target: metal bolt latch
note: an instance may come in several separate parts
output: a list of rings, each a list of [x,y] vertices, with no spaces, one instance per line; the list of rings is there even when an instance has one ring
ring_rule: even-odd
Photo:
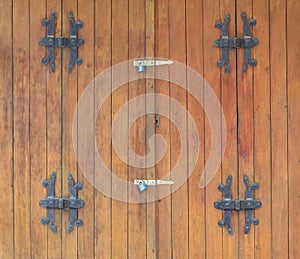
[[[170,65],[173,64],[173,61],[171,60],[136,60],[138,61],[133,61],[133,66],[136,67],[137,67],[137,72],[140,73],[145,71],[145,67],[150,66]]]
[[[137,186],[140,192],[147,190],[147,186],[164,185],[171,185],[175,183],[171,180],[149,180],[135,179],[134,181],[134,185],[138,185]]]

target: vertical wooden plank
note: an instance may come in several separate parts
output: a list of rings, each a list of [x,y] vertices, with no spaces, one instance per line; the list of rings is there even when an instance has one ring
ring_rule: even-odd
[[[15,257],[25,257],[29,258],[31,254],[30,247],[31,240],[30,235],[30,206],[31,208],[30,199],[30,179],[31,181],[30,172],[29,115],[29,28],[29,1],[13,1],[13,56],[14,68],[13,66],[14,96],[14,168],[14,229],[15,233],[14,238]]]
[[[137,204],[129,203],[128,208],[128,258],[146,258],[146,236],[147,232],[146,223],[146,204],[144,203]],[[129,59],[135,59],[145,57],[145,2],[137,0],[129,0]],[[135,121],[130,129],[129,144],[136,155],[145,156],[146,147],[145,142],[146,133],[145,116]],[[129,100],[140,95],[145,95],[145,78],[129,83]],[[137,178],[145,179],[146,173],[145,169],[132,166],[129,165],[128,178],[129,182],[132,183]],[[145,96],[142,101],[140,100],[129,105],[129,119],[133,117],[136,112],[145,112]],[[129,189],[129,195],[137,191],[136,187],[133,189]],[[139,195],[147,196],[145,193]],[[128,65],[131,67],[132,63]]]
[[[272,151],[271,155],[272,159],[272,213],[271,211],[272,219],[272,257],[277,258],[288,258],[288,219],[287,215],[288,209],[288,186],[287,163],[287,104],[286,73],[286,17],[286,0],[270,0],[270,62],[271,96],[271,143]],[[277,194],[280,189],[280,195]]]
[[[0,119],[2,123],[0,125],[0,151],[2,155],[0,165],[1,174],[0,175],[0,186],[1,194],[0,204],[1,208],[5,208],[5,213],[1,213],[0,218],[0,253],[1,257],[10,259],[14,257],[14,232],[13,227],[14,223],[13,186],[13,153],[13,101],[13,61],[12,34],[13,30],[12,1],[2,1],[0,5],[0,29],[1,39],[0,56],[2,57],[0,61]]]
[[[45,47],[38,46],[39,40],[45,32],[45,28],[41,23],[41,19],[45,16],[46,5],[45,1],[36,1],[32,0],[30,3],[30,79],[29,83],[30,87],[30,133],[31,181],[31,258],[47,258],[47,227],[41,225],[40,218],[45,216],[46,211],[39,206],[39,202],[45,193],[46,189],[42,186],[41,181],[46,178],[46,112],[47,114],[46,107],[46,67],[42,67],[40,59],[44,54]]]
[[[231,73],[229,74],[225,73],[224,67],[221,71],[221,102],[224,115],[226,119],[226,125],[221,125],[223,128],[226,126],[226,147],[222,163],[222,183],[226,183],[226,180],[229,175],[232,175],[233,179],[231,190],[232,197],[238,197],[238,167],[237,143],[237,102],[236,69],[241,69],[240,67],[236,68],[236,50],[229,50],[229,58]],[[238,246],[239,230],[238,213],[232,213],[231,223],[234,234],[232,236],[228,233],[227,229],[223,229],[223,258],[238,258]],[[220,1],[220,16],[223,22],[227,13],[230,13],[231,22],[229,24],[229,37],[231,38],[235,37],[236,33],[235,1],[229,1]]]
[[[112,3],[112,65],[128,60],[128,1],[123,1],[113,0]],[[112,200],[112,258],[128,258],[128,217],[127,213],[128,211],[128,204],[116,200]],[[122,105],[128,101],[128,83],[112,94],[112,122],[113,122],[114,117]],[[112,172],[117,176],[124,179],[128,179],[128,165],[121,161],[121,160],[113,150],[112,155]],[[128,118],[127,116],[123,118],[124,129],[128,128]],[[118,78],[118,74],[114,74],[114,69],[112,69],[112,82]],[[112,198],[114,194],[114,183],[112,183]]]
[[[157,232],[158,258],[163,258],[168,259],[172,258],[171,235],[171,194],[163,199],[158,201],[157,210]],[[169,58],[169,36],[169,0],[156,1],[155,34],[155,53],[157,57],[165,58]],[[156,134],[162,135],[167,144],[166,152],[163,159],[156,165],[156,175],[157,179],[161,179],[166,173],[170,172],[170,127],[169,118],[160,117],[160,126],[156,130]],[[156,93],[159,94],[169,96],[170,92],[169,83],[165,81],[156,80]],[[169,103],[162,102],[158,98],[156,102],[157,109],[159,107],[169,114]],[[158,147],[157,148],[157,152],[159,152]]]
[[[220,31],[215,28],[215,22],[220,19],[219,12],[219,1],[214,0],[212,1],[203,1],[203,9],[204,17],[203,24],[204,32],[203,36],[204,48],[203,50],[204,54],[204,77],[205,79],[214,91],[220,101],[220,69],[216,66],[216,62],[220,59],[220,50],[216,49],[213,45],[214,40],[220,38]],[[221,179],[220,168],[216,174],[216,175],[206,187],[206,219],[205,223],[206,229],[206,258],[222,258],[222,229],[218,226],[218,222],[222,217],[222,212],[215,209],[213,205],[215,201],[221,199],[222,195],[217,190],[217,186],[221,183]],[[205,162],[207,161],[210,151],[210,145],[212,136],[208,119],[206,117],[205,122]],[[206,100],[206,92],[204,89],[204,107],[209,100]],[[221,152],[221,144],[220,146],[220,154]]]
[[[188,110],[192,117],[196,123],[200,142],[200,151],[199,156],[194,152],[192,143],[188,145],[188,171],[195,160],[197,163],[192,174],[189,179],[188,189],[189,191],[189,258],[205,258],[205,190],[198,188],[199,180],[204,169],[204,122],[205,118],[203,109],[191,95],[188,95]],[[186,3],[186,19],[187,65],[198,72],[201,75],[203,75],[203,56],[204,58],[203,49],[203,1],[187,0]],[[190,129],[193,122],[194,121],[188,120],[188,139],[192,141],[193,137]],[[187,86],[189,89],[192,78],[188,70],[187,77]]]
[[[172,252],[174,258],[188,258],[188,186],[186,181],[179,189],[172,193]],[[169,39],[170,43],[170,59],[186,64],[186,45],[185,14],[185,1],[178,0],[178,1],[169,1],[169,17],[170,35]],[[170,162],[171,166],[171,171],[177,163],[181,152],[183,157],[180,165],[178,166],[183,174],[187,174],[187,150],[181,146],[181,140],[187,144],[187,120],[186,115],[176,113],[178,109],[170,104],[170,118],[174,119],[178,121],[178,118],[182,118],[183,129],[180,133],[175,125],[171,124],[170,128],[171,140],[171,158]],[[179,87],[175,84],[170,83],[170,98],[172,98],[179,102],[183,109],[187,109],[187,95],[185,89]],[[180,71],[182,77],[181,86],[186,88],[186,71]],[[171,81],[174,71],[171,65],[170,68],[170,75]],[[176,180],[174,179],[175,183],[174,188],[176,184]]]
[[[112,42],[111,29],[111,13],[112,5],[111,0],[102,1],[98,0],[95,3],[95,76],[111,66],[111,46]],[[96,190],[95,197],[95,258],[112,258],[111,251],[111,244],[112,240],[111,231],[111,222],[112,218],[111,209],[111,201],[110,197],[107,197]],[[107,103],[104,104],[97,118],[99,118],[96,122],[96,130],[97,146],[101,148],[102,152],[101,155],[107,167],[111,170],[112,153],[111,152],[111,115],[112,97],[110,96]],[[96,86],[95,91],[95,101],[101,94],[102,89]],[[98,181],[101,181],[101,176],[96,175],[95,179],[96,187]],[[120,225],[120,231],[122,231],[122,227]]]
[[[76,182],[77,180],[77,164],[74,152],[78,152],[78,150],[73,150],[72,137],[72,126],[75,109],[76,109],[78,89],[78,84],[77,77],[79,68],[75,65],[71,73],[68,72],[70,49],[64,49],[62,56],[62,99],[62,155],[62,194],[66,196],[69,192],[68,177],[68,171],[72,174]],[[62,213],[62,258],[77,258],[77,234],[78,232],[76,226],[70,235],[67,230],[69,222],[69,213]],[[75,22],[78,20],[77,11],[77,1],[67,0],[62,2],[62,31],[63,37],[69,37],[70,26],[68,17],[68,13],[72,10]],[[81,37],[81,30],[78,31],[78,36]],[[82,58],[84,63],[85,61],[84,56]],[[79,52],[79,58],[80,56],[80,50]]]
[[[47,179],[51,177],[52,172],[56,172],[55,196],[62,197],[61,179],[62,169],[62,90],[61,61],[62,54],[61,53],[61,49],[55,49],[55,62],[56,72],[54,73],[50,72],[50,67],[48,64],[46,69],[47,71]],[[48,259],[53,258],[54,259],[62,257],[62,226],[61,222],[62,214],[61,210],[55,210],[55,225],[57,229],[56,235],[50,231],[49,226],[47,226],[48,236]],[[52,12],[55,11],[56,15],[55,32],[56,37],[61,37],[62,33],[62,27],[61,20],[62,22],[61,9],[61,1],[57,0],[52,1],[47,1],[47,11],[45,17],[49,18]],[[46,30],[45,31],[42,35],[46,35]],[[44,55],[46,55],[46,51],[44,51]]]
[[[288,61],[287,65],[288,71],[287,79],[288,87],[288,170],[289,192],[289,258],[300,258],[300,250],[299,246],[300,240],[299,230],[300,220],[300,215],[299,205],[299,191],[300,173],[299,175],[300,167],[300,152],[299,145],[300,147],[299,130],[300,124],[299,120],[300,108],[299,102],[300,90],[300,84],[299,80],[300,68],[299,54],[300,50],[300,34],[299,27],[300,19],[299,15],[300,7],[300,2],[295,0],[289,0],[287,3],[287,55]]]
[[[269,1],[259,1],[253,0],[253,15],[258,21],[253,30],[255,37],[261,40],[259,46],[253,50],[254,58],[258,59],[258,63],[254,71],[254,137],[254,167],[255,179],[260,185],[260,189],[256,192],[255,197],[263,202],[263,206],[254,215],[259,218],[261,224],[255,229],[255,257],[260,258],[270,258],[271,254],[271,142],[271,127],[270,118],[271,114],[270,107],[270,85],[269,38]]]
[[[83,27],[79,33],[80,37],[84,39],[85,43],[78,51],[79,55],[84,61],[78,70],[78,100],[85,89],[94,78],[94,1],[86,1],[78,0],[78,19],[83,22]],[[94,242],[90,242],[95,239],[94,237],[94,211],[94,184],[89,182],[85,175],[88,172],[81,172],[80,168],[77,169],[79,170],[78,177],[78,182],[83,183],[83,188],[79,193],[80,197],[85,200],[86,206],[81,210],[78,213],[79,218],[83,220],[84,226],[78,229],[78,258],[94,258],[95,254],[94,247]],[[95,164],[94,159],[94,146],[90,146],[86,143],[82,143],[78,148],[78,158],[88,164],[87,169],[88,167],[93,173]],[[84,110],[77,110],[78,114],[78,127],[86,127],[79,122],[84,118],[90,121],[90,125],[94,125],[91,127],[84,130],[84,134],[89,134],[93,136],[95,135],[94,126],[95,124],[94,119],[94,103],[93,105],[94,95],[93,94],[92,99],[93,108],[92,112]]]
[[[145,34],[146,57],[155,57],[155,32],[154,34],[155,26],[155,1],[149,0],[145,0],[145,16],[146,36]],[[156,201],[152,201],[154,202],[147,203],[147,223],[146,221],[147,229],[147,259],[153,259],[157,258],[156,233]],[[151,152],[149,143],[150,139],[155,133],[155,116],[152,114],[148,114],[148,111],[154,110],[155,106],[155,100],[151,101],[146,98],[146,137],[145,141],[146,149],[146,153]],[[155,94],[155,80],[151,79],[146,79],[146,94]],[[155,170],[155,166],[147,168],[146,173],[147,179],[156,179]],[[154,142],[154,150],[151,151],[155,153],[156,146]]]
[[[245,188],[243,179],[243,175],[246,174],[251,182],[253,181],[254,170],[253,165],[253,154],[254,150],[253,145],[254,138],[253,133],[254,129],[253,122],[253,78],[252,80],[253,70],[249,65],[247,73],[242,73],[242,66],[244,59],[244,55],[243,51],[238,51],[237,56],[238,104],[238,161],[239,181],[238,192],[239,198],[245,198]],[[239,257],[244,258],[254,258],[254,230],[252,227],[248,235],[244,235],[244,228],[245,216],[243,213],[239,215]],[[248,0],[246,1],[237,1],[237,18],[236,16],[237,24],[237,36],[241,38],[244,34],[243,22],[240,13],[245,12],[248,19],[252,18],[252,0]],[[255,48],[261,47],[259,46]]]

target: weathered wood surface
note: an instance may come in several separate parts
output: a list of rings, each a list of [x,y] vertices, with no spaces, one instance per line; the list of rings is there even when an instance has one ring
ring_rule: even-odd
[[[1,39],[0,48],[0,118],[1,121],[0,126],[0,150],[1,154],[0,167],[1,172],[0,175],[0,204],[1,208],[5,208],[5,213],[0,213],[0,255],[4,258],[14,258],[14,231],[13,227],[14,223],[14,154],[14,146],[13,142],[14,136],[13,99],[13,48],[12,44],[13,40],[12,34],[13,26],[12,22],[13,17],[12,10],[13,1],[6,1],[1,4],[0,13],[0,32],[3,38]]]
[[[60,71],[55,73],[50,72],[49,65],[45,68],[47,72],[47,174],[47,178],[51,177],[52,172],[56,172],[56,178],[55,193],[59,198],[62,194],[62,187],[61,183],[62,175],[62,77],[60,72],[62,67],[61,60],[62,54],[60,49],[55,49],[55,63],[56,71]],[[53,235],[47,226],[48,239],[47,252],[49,258],[58,258],[62,256],[62,212],[58,210],[55,213],[55,224],[57,228],[57,234]],[[57,0],[55,1],[47,1],[46,13],[40,18],[49,17],[51,12],[55,11],[56,15],[56,22],[55,35],[61,38],[62,31],[61,2]],[[42,35],[46,36],[46,31],[44,27]],[[40,57],[39,57],[36,62],[40,62]],[[43,56],[47,53],[43,50]],[[45,189],[42,196],[45,197]],[[42,211],[46,214],[46,210]]]
[[[299,145],[299,97],[299,64],[300,43],[299,20],[300,5],[298,0],[267,0],[223,1],[213,0],[139,1],[93,0],[61,1],[14,0],[0,2],[0,149],[1,153],[0,174],[0,206],[6,210],[0,216],[0,258],[163,258],[300,258],[299,237]],[[187,174],[195,160],[196,166],[187,182],[167,197],[147,204],[133,204],[111,199],[118,190],[113,182],[107,181],[111,195],[105,195],[93,187],[105,179],[100,175],[93,175],[92,182],[86,178],[77,163],[75,153],[86,162],[92,161],[89,167],[95,172],[94,147],[82,145],[74,151],[72,140],[72,126],[78,100],[90,81],[106,69],[121,62],[145,56],[154,56],[172,59],[188,65],[204,77],[220,101],[226,121],[227,142],[222,164],[213,180],[203,189],[198,189],[198,183],[210,153],[213,134],[205,110],[208,101],[205,89],[202,94],[204,107],[194,97],[176,84],[161,80],[141,79],[126,83],[108,97],[89,131],[95,134],[95,143],[108,169],[120,178],[132,181],[137,178],[162,178],[173,169],[181,152],[186,155],[181,167],[182,174]],[[137,155],[143,156],[149,152],[149,140],[155,134],[163,135],[167,148],[163,158],[153,167],[147,169],[135,168],[119,157],[111,140],[112,124],[120,108],[130,100],[146,93],[169,95],[169,102],[145,100],[129,105],[126,116],[122,117],[120,130],[129,129],[129,146]],[[251,226],[250,234],[244,235],[245,212],[232,213],[233,237],[217,225],[223,213],[214,209],[213,202],[223,197],[216,187],[229,176],[233,175],[232,197],[243,199],[245,195],[243,174],[248,174],[250,182],[257,181],[261,187],[254,194],[264,205],[254,213],[261,220],[258,226]],[[57,197],[69,195],[67,175],[70,171],[76,180],[84,184],[78,196],[86,201],[86,206],[77,213],[83,220],[83,226],[68,234],[69,211],[55,210],[56,234],[52,234],[48,226],[43,226],[39,221],[47,212],[37,204],[46,194],[46,190],[41,184],[42,180],[49,177],[54,170],[57,174],[55,192]],[[46,53],[45,48],[38,45],[39,39],[47,34],[40,21],[45,17],[49,17],[52,11],[56,11],[55,34],[66,38],[69,34],[68,12],[72,10],[75,20],[82,20],[83,27],[78,34],[85,39],[85,44],[79,48],[79,55],[83,60],[83,65],[74,67],[72,74],[68,72],[69,49],[55,49],[56,73],[41,64],[41,59]],[[250,18],[257,19],[257,24],[252,30],[252,35],[260,40],[259,45],[252,49],[252,55],[257,61],[257,66],[242,73],[243,50],[230,50],[231,75],[216,66],[221,51],[212,44],[221,34],[214,26],[217,20],[223,21],[226,14],[230,12],[229,36],[243,36],[242,10]],[[142,116],[129,128],[128,119],[138,111],[146,111],[153,107],[165,110],[169,117],[160,116],[160,125],[156,128],[154,115]],[[194,151],[195,145],[192,130],[193,121],[185,114],[180,118],[170,99],[175,98],[192,116],[199,134],[200,147],[198,156]],[[181,70],[181,84],[189,89],[192,78],[190,72]],[[107,80],[107,88],[120,77],[113,68]],[[181,118],[184,131],[179,133],[171,119]],[[129,197],[138,190],[129,186],[124,188],[124,197]],[[102,97],[100,88],[94,87],[94,101]],[[174,72],[172,66],[165,66],[166,73],[171,79]],[[181,150],[181,137],[187,145],[186,150]],[[79,124],[86,111],[79,111]],[[128,72],[137,71],[128,62]],[[149,198],[146,192],[141,195],[145,200]]]

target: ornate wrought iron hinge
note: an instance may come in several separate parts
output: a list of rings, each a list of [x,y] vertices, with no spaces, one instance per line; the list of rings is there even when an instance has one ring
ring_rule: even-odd
[[[75,64],[82,65],[82,59],[78,58],[78,53],[77,48],[84,44],[84,40],[80,38],[77,38],[77,33],[78,29],[82,27],[82,22],[80,21],[75,22],[71,10],[68,15],[69,20],[70,24],[70,34],[69,38],[55,37],[54,32],[55,12],[52,13],[49,20],[45,18],[42,22],[43,26],[47,27],[47,37],[40,39],[39,45],[47,47],[47,56],[42,59],[42,64],[46,64],[50,63],[51,72],[55,72],[54,52],[54,48],[57,47],[63,48],[65,47],[70,48],[70,55],[69,68],[68,70],[70,74]]]
[[[77,218],[77,209],[84,208],[85,202],[77,197],[77,191],[82,189],[82,184],[78,183],[75,184],[72,175],[68,173],[68,180],[70,191],[70,196],[67,198],[59,198],[55,197],[55,192],[54,190],[56,178],[56,174],[57,173],[53,172],[50,180],[44,180],[42,184],[47,190],[47,198],[40,201],[39,205],[47,209],[47,217],[41,219],[41,223],[45,225],[50,223],[50,228],[53,233],[57,232],[56,231],[56,227],[54,223],[54,209],[69,209],[69,224],[67,229],[68,233],[72,232],[75,224],[78,227],[82,225],[83,221]]]
[[[262,207],[262,202],[253,199],[253,190],[257,190],[259,186],[256,182],[251,185],[250,186],[248,178],[245,174],[243,178],[246,188],[246,200],[232,200],[231,197],[230,189],[232,181],[232,176],[228,176],[226,181],[226,185],[221,184],[217,187],[219,191],[223,192],[223,200],[216,201],[214,204],[215,209],[224,210],[224,216],[223,220],[220,220],[218,224],[221,227],[227,226],[228,231],[231,235],[233,234],[232,230],[231,219],[231,211],[234,210],[238,211],[242,210],[246,210],[246,219],[244,227],[244,233],[247,234],[249,233],[251,223],[255,225],[259,224],[259,220],[253,217],[253,210]]]
[[[251,38],[251,26],[256,25],[256,20],[252,19],[248,21],[246,15],[243,11],[241,16],[244,24],[244,38],[229,38],[228,31],[228,25],[230,21],[230,14],[226,14],[224,20],[224,24],[220,21],[216,21],[215,27],[221,29],[221,38],[215,41],[214,42],[214,46],[218,47],[222,49],[222,58],[217,63],[217,67],[223,67],[225,64],[225,72],[230,74],[229,55],[229,49],[232,48],[238,49],[239,48],[244,48],[244,60],[242,69],[245,73],[248,68],[249,63],[253,68],[257,64],[256,60],[251,58],[251,48],[259,44],[259,40],[255,38]]]

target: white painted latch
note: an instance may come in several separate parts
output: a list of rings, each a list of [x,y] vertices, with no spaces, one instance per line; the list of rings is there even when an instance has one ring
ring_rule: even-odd
[[[169,65],[173,64],[173,61],[171,60],[136,60],[138,61],[133,61],[133,66],[138,67],[138,72],[144,72],[146,66],[156,66],[165,65]]]
[[[135,179],[133,184],[138,186],[140,192],[142,192],[146,190],[147,188],[147,186],[164,185],[172,185],[175,183],[171,180],[149,180]]]

